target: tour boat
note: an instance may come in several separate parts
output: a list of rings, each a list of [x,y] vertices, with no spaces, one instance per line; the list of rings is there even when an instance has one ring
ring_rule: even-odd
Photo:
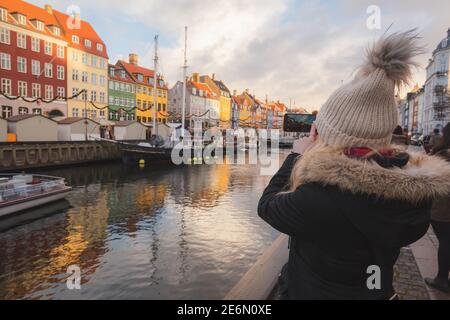
[[[21,211],[39,206],[62,199],[70,192],[71,188],[65,184],[64,178],[42,175],[20,174],[0,174],[0,218]]]

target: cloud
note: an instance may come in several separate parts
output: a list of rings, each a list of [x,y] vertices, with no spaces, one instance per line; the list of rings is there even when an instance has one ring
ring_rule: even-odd
[[[160,33],[161,44],[160,48],[161,68],[171,84],[181,78],[183,58],[184,25],[189,26],[188,43],[189,72],[214,73],[232,89],[243,90],[248,88],[264,100],[266,93],[270,99],[295,102],[312,110],[317,109],[340,84],[350,80],[355,69],[362,61],[365,46],[378,37],[393,23],[390,31],[403,30],[418,27],[427,43],[428,53],[419,59],[424,67],[432,51],[450,26],[446,12],[450,12],[450,2],[434,0],[423,1],[415,0],[390,1],[384,0],[378,1],[381,11],[381,30],[370,30],[366,28],[367,7],[374,3],[366,0],[321,1],[267,0],[237,0],[215,1],[183,0],[131,0],[127,2],[116,0],[62,0],[54,1],[54,7],[63,10],[67,5],[75,3],[93,20],[92,24],[98,29],[107,24],[112,29],[99,34],[108,42],[114,43],[108,47],[112,60],[119,56],[125,57],[132,51],[140,53],[142,65],[152,66],[153,52],[153,34]],[[420,83],[424,82],[424,71],[419,69],[413,81]],[[35,0],[42,4],[49,1]],[[123,38],[122,44],[117,38]]]

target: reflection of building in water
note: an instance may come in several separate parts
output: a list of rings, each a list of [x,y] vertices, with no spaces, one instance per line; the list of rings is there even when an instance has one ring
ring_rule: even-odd
[[[200,171],[196,166],[185,168],[180,174],[171,176],[171,194],[175,201],[191,207],[215,207],[220,197],[226,194],[229,187],[231,171],[230,166],[226,165],[203,165]]]
[[[7,274],[11,275],[0,280],[0,295],[4,298],[10,299],[23,298],[26,293],[47,289],[41,284],[61,283],[65,285],[67,267],[74,264],[81,268],[82,276],[82,283],[88,282],[90,275],[94,273],[99,264],[99,259],[105,252],[104,244],[109,211],[106,200],[107,191],[97,193],[95,203],[75,210],[71,208],[66,214],[60,213],[41,221],[37,221],[35,230],[31,229],[33,224],[22,227],[22,231],[13,234],[21,240],[5,237],[0,240],[0,255],[2,259],[0,263],[0,274]],[[46,227],[42,229],[41,223]],[[9,248],[6,252],[4,248]]]

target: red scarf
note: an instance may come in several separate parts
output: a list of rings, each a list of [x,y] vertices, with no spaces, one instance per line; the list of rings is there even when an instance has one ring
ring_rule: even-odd
[[[349,157],[361,158],[368,157],[369,157],[377,152],[372,149],[364,147],[352,147],[344,149],[344,154]],[[390,149],[384,149],[376,151],[384,157],[392,157],[394,150]]]

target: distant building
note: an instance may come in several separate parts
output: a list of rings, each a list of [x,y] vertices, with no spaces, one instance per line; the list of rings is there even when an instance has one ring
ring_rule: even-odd
[[[231,124],[230,119],[231,121],[231,94],[229,90],[223,82],[219,80],[215,79],[215,75],[213,73],[211,77],[207,75],[200,77],[200,82],[207,84],[208,86],[215,95],[215,96],[220,98],[219,113],[219,117],[220,121],[219,126],[222,128],[229,128]]]
[[[132,120],[136,120],[136,86],[132,77],[120,63],[115,65],[109,64],[108,81],[108,120],[115,121]]]
[[[241,103],[239,99],[236,95],[236,91],[234,91],[234,95],[232,96],[231,105],[231,126],[230,124],[231,129],[238,129],[239,127],[239,117],[240,103]]]
[[[188,79],[186,87],[186,98],[185,107],[186,123],[188,127],[193,128],[194,124],[194,120],[201,124],[203,128],[219,126],[220,98],[211,90],[207,84],[200,82],[199,75],[198,73],[194,73],[190,79]],[[175,115],[177,121],[181,121],[182,105],[183,82],[179,81],[169,90],[169,111]]]
[[[168,115],[168,89],[162,76],[157,75],[157,88],[156,110],[154,113],[154,70],[143,67],[139,65],[138,54],[130,53],[128,63],[120,59],[115,66],[122,68],[130,75],[134,82],[136,87],[136,92],[135,96],[136,102],[136,119],[141,122],[152,124],[155,113],[156,115],[156,123],[166,123]]]
[[[423,130],[425,134],[430,134],[436,128],[443,128],[446,123],[450,121],[450,107],[448,97],[450,87],[448,74],[449,70],[450,54],[450,27],[447,32],[447,36],[441,41],[433,52],[432,56],[426,68],[426,78],[424,92]]]

